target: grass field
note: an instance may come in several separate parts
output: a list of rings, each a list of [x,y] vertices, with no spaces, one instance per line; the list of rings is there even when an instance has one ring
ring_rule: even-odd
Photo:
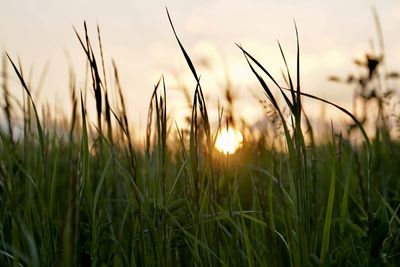
[[[395,98],[379,81],[396,78],[396,73],[385,73],[380,57],[368,55],[365,62],[358,62],[366,75],[345,80],[350,84],[361,85],[355,96],[363,106],[364,113],[356,114],[328,101],[302,91],[300,84],[301,52],[297,50],[297,73],[285,72],[286,85],[280,85],[263,64],[242,46],[238,47],[265,96],[266,119],[270,127],[257,133],[249,126],[240,127],[235,118],[236,111],[227,107],[218,114],[220,120],[218,129],[212,129],[199,74],[175,31],[176,40],[197,85],[191,98],[191,115],[186,126],[174,124],[167,111],[168,91],[163,77],[156,83],[149,107],[145,146],[133,139],[122,89],[119,82],[117,67],[114,63],[113,85],[107,82],[102,51],[97,57],[92,46],[101,45],[100,30],[97,40],[90,40],[86,31],[76,33],[88,63],[91,83],[96,105],[95,121],[89,121],[85,96],[71,79],[71,111],[60,124],[48,109],[37,106],[30,87],[17,60],[5,54],[2,67],[3,113],[4,122],[0,134],[0,266],[397,266],[400,262],[400,144],[393,133],[399,116],[388,111],[385,103]],[[315,131],[301,104],[306,97],[338,109],[348,118],[348,131],[340,132],[333,127],[323,136]],[[232,154],[224,154],[215,149],[216,138],[227,123],[243,133],[243,144]],[[10,91],[23,85],[24,97],[16,102],[10,95]],[[109,104],[110,87],[117,91],[119,98],[117,107]],[[17,75],[20,83],[8,83],[11,71]],[[370,106],[376,107],[377,113],[367,112]],[[367,121],[373,129],[366,130]],[[230,104],[235,100],[227,97]]]

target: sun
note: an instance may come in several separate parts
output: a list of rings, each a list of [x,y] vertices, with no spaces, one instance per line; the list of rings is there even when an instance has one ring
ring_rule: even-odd
[[[232,154],[242,145],[243,137],[241,133],[239,131],[232,128],[228,128],[228,129],[224,128],[219,132],[215,145],[216,149],[222,153],[227,154]]]

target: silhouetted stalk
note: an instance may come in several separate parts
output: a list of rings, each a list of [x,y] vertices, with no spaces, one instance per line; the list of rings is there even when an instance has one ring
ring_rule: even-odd
[[[2,86],[5,104],[3,108],[6,116],[8,128],[8,130],[11,142],[14,143],[13,138],[14,134],[13,133],[13,128],[11,116],[12,110],[10,99],[8,84],[8,77],[7,60],[5,56],[3,56],[2,59]]]
[[[103,144],[101,136],[102,136],[102,98],[101,89],[103,85],[100,76],[96,60],[89,38],[87,29],[86,22],[84,22],[84,30],[85,34],[86,46],[83,42],[80,36],[74,28],[77,37],[80,42],[82,47],[84,50],[87,57],[89,63],[91,76],[92,80],[92,85],[94,93],[96,104],[97,118],[99,134],[98,136],[100,147],[100,163],[102,163],[103,153]],[[100,34],[99,37],[100,39]]]

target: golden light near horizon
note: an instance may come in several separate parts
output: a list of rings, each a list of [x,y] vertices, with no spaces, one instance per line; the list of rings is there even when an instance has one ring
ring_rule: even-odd
[[[215,146],[218,151],[225,154],[232,154],[242,145],[243,139],[241,132],[232,128],[227,128],[229,129],[223,128],[218,134]]]

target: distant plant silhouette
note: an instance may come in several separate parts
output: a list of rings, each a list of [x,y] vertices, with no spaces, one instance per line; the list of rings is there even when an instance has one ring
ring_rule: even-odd
[[[383,36],[378,16],[375,10],[374,11],[375,22],[378,35],[378,40],[380,51],[376,52],[371,41],[371,52],[365,53],[364,57],[355,59],[353,62],[361,71],[356,74],[351,73],[344,77],[341,77],[334,75],[327,77],[330,81],[342,83],[350,85],[354,88],[353,97],[353,108],[352,112],[364,126],[368,120],[374,117],[371,113],[371,105],[375,104],[377,108],[378,114],[376,118],[376,122],[380,129],[387,129],[388,125],[388,115],[385,109],[388,105],[394,94],[394,89],[388,86],[391,80],[400,78],[399,72],[387,70]],[[356,127],[355,123],[348,124],[348,134],[350,134]]]

